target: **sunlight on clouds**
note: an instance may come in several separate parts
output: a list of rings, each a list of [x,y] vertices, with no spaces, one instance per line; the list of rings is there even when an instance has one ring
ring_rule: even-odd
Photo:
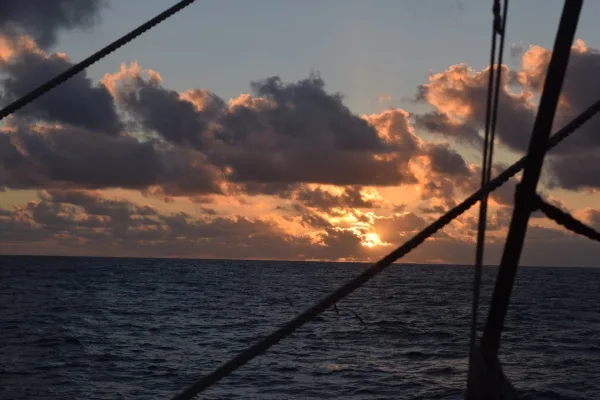
[[[371,248],[378,246],[386,246],[390,244],[388,243],[384,243],[381,239],[377,233],[368,233],[363,236],[361,243],[364,246]]]
[[[129,80],[138,78],[146,75],[151,83],[158,84],[162,82],[162,78],[157,71],[150,69],[142,70],[138,62],[136,61],[132,61],[129,66],[125,63],[121,63],[119,72],[111,73],[106,73],[100,81],[100,83],[106,87],[117,101],[120,97],[120,96],[117,90],[117,85],[126,81]]]
[[[390,249],[386,246],[398,245],[479,187],[480,137],[488,70],[477,71],[461,63],[429,76],[429,82],[419,87],[424,101],[438,112],[419,126],[414,112],[396,108],[368,115],[350,116],[336,96],[323,91],[324,82],[314,77],[296,84],[284,84],[278,77],[253,84],[258,90],[225,100],[206,89],[168,90],[157,72],[133,62],[102,78],[100,90],[110,100],[108,110],[118,109],[125,121],[139,124],[140,139],[122,125],[85,124],[61,114],[47,121],[35,114],[23,134],[24,125],[4,126],[0,132],[15,151],[0,153],[11,163],[0,164],[0,181],[5,180],[10,191],[0,194],[0,206],[12,211],[0,213],[0,219],[26,246],[33,232],[45,240],[79,245],[94,239],[103,253],[107,244],[125,254],[280,258],[355,261],[377,258]],[[505,65],[502,70],[505,81],[500,102],[521,117],[512,125],[500,126],[499,132],[512,132],[526,123],[535,105],[531,97],[542,77],[549,51],[535,45],[524,55],[521,70],[513,77]],[[426,262],[454,259],[461,245],[469,261],[477,227],[478,207],[474,207],[425,244],[429,250],[409,256]],[[89,141],[102,146],[122,146],[126,158],[140,148],[151,161],[115,169],[117,175],[124,171],[150,171],[157,164],[156,176],[135,178],[125,183],[103,177],[101,186],[85,183],[112,168],[120,147],[98,147],[111,156],[98,156],[98,167],[83,179],[59,172],[85,170],[90,161],[78,151]],[[512,189],[489,199],[488,241],[502,243],[510,217]],[[579,217],[595,223],[600,214],[584,205],[593,203],[593,194],[555,189],[555,194]],[[27,36],[19,42],[9,42],[0,37],[0,64],[24,50],[41,55],[41,59],[68,59],[64,53],[46,54]],[[516,139],[510,148],[501,140],[494,160],[503,162],[518,157]],[[550,220],[535,218],[534,228],[557,228]],[[29,186],[49,190],[39,195],[34,191],[11,190]],[[99,90],[89,84],[78,87],[82,95]],[[583,42],[576,42],[574,55],[589,51]],[[421,135],[432,123],[441,132]],[[62,198],[50,188],[74,192]],[[86,126],[67,134],[71,124]],[[2,175],[10,167],[12,183]],[[95,128],[113,138],[95,135]],[[54,104],[39,109],[46,115]],[[517,82],[526,87],[512,93]],[[390,101],[392,97],[382,94],[380,101]],[[46,179],[30,183],[37,174]],[[316,158],[305,157],[307,148]],[[84,163],[66,163],[81,158]],[[509,88],[509,78],[516,82]]]

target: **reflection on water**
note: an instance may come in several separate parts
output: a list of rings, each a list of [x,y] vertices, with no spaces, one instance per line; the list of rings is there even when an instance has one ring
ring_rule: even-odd
[[[283,323],[365,266],[350,264],[58,258],[1,258],[0,267],[0,399],[166,399]],[[268,352],[206,392],[208,399],[373,399],[462,398],[467,367],[472,273],[470,268],[435,266],[396,266],[338,304],[339,316],[333,308]],[[526,398],[600,399],[600,310],[599,306],[600,269],[522,269],[510,310],[501,356],[508,375]],[[495,271],[485,270],[483,293],[489,295]]]

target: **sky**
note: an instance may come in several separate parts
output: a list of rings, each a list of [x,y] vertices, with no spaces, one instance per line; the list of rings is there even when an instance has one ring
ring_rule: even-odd
[[[218,2],[199,1],[2,122],[0,129],[0,254],[19,254],[358,261],[374,261],[395,248],[479,188],[482,139],[492,17],[492,1],[338,0],[326,1],[226,0]],[[33,0],[27,3],[11,0],[0,5],[0,104],[5,105],[177,2],[161,0]],[[508,19],[494,169],[496,174],[525,153],[562,7],[561,1],[532,0],[510,3]],[[599,118],[591,121],[547,157],[539,190],[549,201],[594,227],[600,228],[600,207],[596,200],[600,187]],[[600,2],[587,2],[584,6],[555,123],[556,130],[594,102],[599,91],[600,28],[591,17],[600,13]],[[598,266],[600,247],[565,231],[536,213],[531,220],[522,261],[527,265]],[[473,263],[477,213],[476,206],[402,260],[419,263]],[[502,251],[517,178],[491,196],[485,262],[496,263]]]

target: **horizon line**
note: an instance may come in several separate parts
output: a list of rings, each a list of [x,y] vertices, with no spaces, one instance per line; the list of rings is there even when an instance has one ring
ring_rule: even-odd
[[[301,263],[344,264],[358,264],[371,265],[377,262],[367,261],[344,261],[330,260],[308,259],[302,260],[280,259],[263,259],[241,258],[217,258],[213,257],[205,258],[200,257],[164,256],[160,257],[142,256],[108,256],[86,255],[61,255],[25,254],[0,254],[0,257],[24,257],[41,258],[82,258],[105,259],[122,259],[145,260],[181,260],[204,261],[230,261],[241,262],[246,261],[261,262]],[[474,264],[446,263],[434,262],[430,263],[404,262],[397,261],[392,264],[400,266],[430,266],[453,267],[474,267]],[[585,268],[598,269],[600,266],[576,266],[554,265],[525,265],[519,265],[520,268],[524,267],[529,268]],[[500,265],[492,264],[484,264],[483,268],[498,268]]]

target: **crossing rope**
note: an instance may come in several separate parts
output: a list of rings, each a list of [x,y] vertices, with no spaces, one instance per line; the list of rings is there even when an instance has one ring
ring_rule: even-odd
[[[502,185],[524,168],[527,155],[493,179],[487,179],[487,183],[461,203],[424,229],[411,239],[324,298],[255,344],[251,346],[193,384],[181,393],[175,396],[174,400],[190,399],[224,377],[229,375],[282,340],[363,285],[376,275],[421,244],[427,239],[470,208],[488,194]],[[194,2],[196,0],[183,0],[104,48],[0,110],[0,121],[61,84],[103,58]],[[594,240],[600,238],[599,234],[561,210],[542,201],[538,201],[537,207],[550,218],[574,232],[584,235]],[[547,144],[547,150],[552,149],[600,111],[600,101],[597,101],[552,137]],[[505,10],[501,28],[499,28],[499,20],[495,17],[494,28],[497,33],[503,34],[506,20],[507,1],[504,5]],[[495,4],[494,13],[497,17],[497,8]],[[485,172],[490,175],[491,167]]]
[[[545,214],[550,219],[572,232],[586,237],[591,240],[600,242],[600,233],[587,225],[581,222],[568,213],[553,205],[545,201],[537,194],[534,205],[533,211],[538,210]]]
[[[353,292],[402,257],[417,247],[427,239],[466,211],[479,201],[482,195],[491,192],[499,187],[523,169],[528,156],[524,156],[468,198],[417,234],[411,239],[322,299],[270,334],[198,380],[182,392],[173,397],[172,400],[187,400],[192,399],[197,395],[269,349],[326,310]],[[600,99],[592,105],[549,139],[546,146],[547,151],[555,147],[600,111]]]

